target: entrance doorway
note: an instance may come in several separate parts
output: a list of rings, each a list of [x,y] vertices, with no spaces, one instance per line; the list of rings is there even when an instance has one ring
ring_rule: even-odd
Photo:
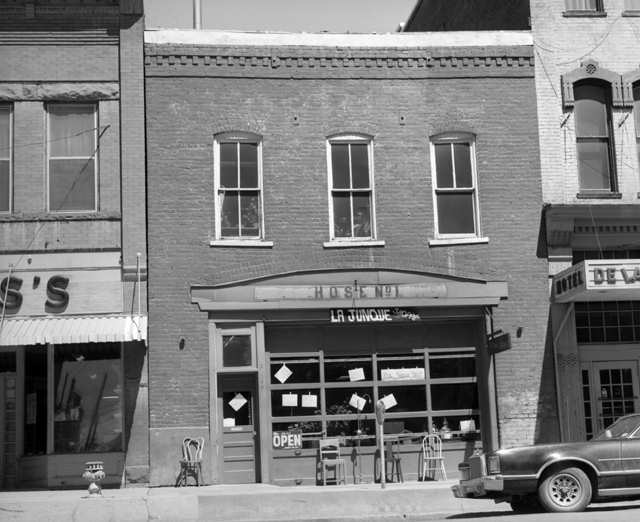
[[[582,365],[582,378],[587,438],[590,438],[608,426],[620,417],[639,411],[638,402],[640,393],[638,379],[638,361],[608,361],[586,363]]]
[[[257,396],[257,378],[255,374],[244,374],[240,375],[219,375],[218,400],[222,402],[223,422],[223,483],[252,483],[260,481],[259,459],[258,455],[259,445],[257,430],[259,425]]]

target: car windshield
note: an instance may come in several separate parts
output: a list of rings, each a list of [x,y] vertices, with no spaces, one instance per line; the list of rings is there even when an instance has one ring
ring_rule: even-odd
[[[638,415],[628,417],[624,417],[616,421],[600,434],[593,439],[596,440],[604,440],[614,438],[623,438],[628,437],[634,433],[638,428],[640,424],[640,416]]]

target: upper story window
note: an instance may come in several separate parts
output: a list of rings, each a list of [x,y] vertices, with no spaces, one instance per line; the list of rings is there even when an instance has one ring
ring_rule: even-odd
[[[431,142],[431,161],[433,181],[433,192],[436,238],[461,238],[476,237],[480,235],[475,152],[475,141],[472,135],[464,133],[445,134],[434,137]]]
[[[594,191],[615,191],[615,162],[611,116],[611,104],[610,87],[604,83],[592,81],[577,82],[573,87],[575,100],[575,128],[577,147],[577,156],[580,192]]]
[[[12,114],[10,105],[0,105],[0,213],[11,212],[12,177],[11,173],[12,145]]]
[[[328,142],[328,154],[330,202],[331,240],[358,240],[375,238],[375,215],[371,141],[369,137],[357,136],[340,136],[332,137]]]
[[[71,104],[53,103],[47,105],[48,123],[48,211],[53,212],[97,211],[97,181],[98,117],[96,104]]]
[[[214,163],[216,203],[216,239],[229,239],[254,240],[263,238],[262,167],[262,143],[259,136],[247,133],[226,133],[215,136],[214,144]]]
[[[567,13],[579,12],[596,13],[600,13],[604,12],[603,0],[565,0],[565,8]]]

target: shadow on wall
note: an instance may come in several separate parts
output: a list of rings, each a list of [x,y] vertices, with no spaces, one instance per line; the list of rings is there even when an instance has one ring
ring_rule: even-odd
[[[560,441],[560,434],[555,387],[556,387],[553,348],[553,337],[551,325],[551,315],[549,311],[547,323],[544,356],[539,389],[535,431],[535,443],[555,442]]]
[[[146,394],[146,376],[142,373],[147,370],[145,364],[147,349],[143,342],[128,343],[124,351],[125,409],[124,425],[125,435],[125,462],[127,482],[131,483],[135,482],[144,483],[148,482],[149,462],[148,429],[148,398]]]

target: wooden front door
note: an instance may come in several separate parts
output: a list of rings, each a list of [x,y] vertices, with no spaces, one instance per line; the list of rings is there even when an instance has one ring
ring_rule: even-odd
[[[258,428],[258,398],[256,382],[258,377],[254,374],[244,375],[222,375],[219,379],[218,399],[221,403],[222,418],[223,450],[223,483],[253,483],[260,481],[260,476],[258,452],[259,444],[257,432]]]

